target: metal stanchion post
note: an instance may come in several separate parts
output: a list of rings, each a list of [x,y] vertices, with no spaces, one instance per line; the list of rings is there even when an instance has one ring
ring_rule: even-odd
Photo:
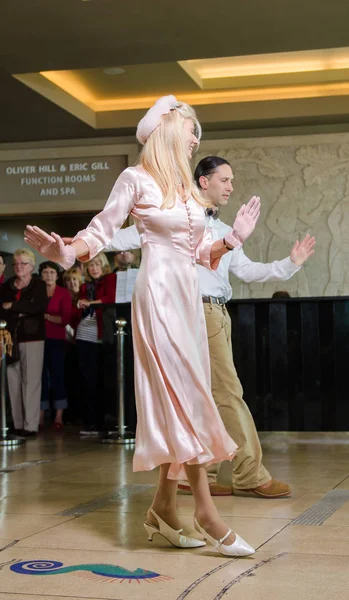
[[[118,417],[118,424],[115,431],[102,439],[102,443],[126,444],[131,445],[135,443],[135,437],[133,432],[127,430],[127,426],[125,424],[125,377],[124,356],[125,352],[124,345],[124,340],[127,333],[125,329],[127,322],[124,318],[120,318],[115,321],[116,326],[117,346],[117,367],[118,405],[117,409]]]
[[[8,429],[6,419],[6,359],[7,347],[4,336],[2,336],[1,343],[1,377],[0,400],[1,404],[0,437],[0,446],[10,446],[14,447],[24,443],[25,440],[17,437],[8,433]],[[5,330],[7,325],[6,321],[0,321],[0,329],[1,331]]]

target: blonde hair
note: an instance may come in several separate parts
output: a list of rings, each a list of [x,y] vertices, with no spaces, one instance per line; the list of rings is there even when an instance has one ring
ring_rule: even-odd
[[[75,277],[79,280],[80,286],[82,282],[82,275],[80,269],[79,269],[75,267],[71,267],[71,268],[64,272],[63,276],[63,280],[65,284],[67,280],[72,278]]]
[[[104,252],[100,252],[92,259],[85,263],[84,263],[83,267],[83,271],[84,275],[86,281],[91,281],[93,280],[88,271],[88,267],[91,263],[95,261],[100,261],[101,263],[103,276],[104,275],[111,273],[111,268],[107,257]]]
[[[20,257],[18,256],[25,255],[27,258],[29,263],[31,263],[35,268],[36,262],[36,261],[34,253],[30,250],[26,248],[20,248],[22,249],[17,249],[13,254],[13,258]]]
[[[201,127],[194,109],[185,103],[178,103],[175,109],[162,116],[161,123],[149,136],[142,150],[139,160],[141,165],[157,183],[162,193],[163,199],[161,209],[173,208],[178,190],[181,185],[181,198],[186,201],[191,195],[200,205],[208,206],[201,196],[193,178],[187,153],[183,124],[185,119],[191,119],[194,124],[196,138],[201,139]]]

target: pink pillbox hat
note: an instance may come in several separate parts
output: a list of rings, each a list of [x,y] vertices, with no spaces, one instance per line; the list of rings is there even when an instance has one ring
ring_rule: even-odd
[[[150,108],[138,124],[136,135],[138,141],[143,145],[144,145],[150,135],[160,124],[162,115],[167,114],[179,105],[179,103],[173,94],[172,95],[164,96],[158,99],[154,105]]]

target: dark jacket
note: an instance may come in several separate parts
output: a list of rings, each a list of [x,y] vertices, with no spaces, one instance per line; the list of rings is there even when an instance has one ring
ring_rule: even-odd
[[[41,341],[45,339],[45,324],[44,315],[49,301],[46,290],[46,284],[37,275],[33,275],[31,280],[28,286],[20,290],[15,287],[14,282],[16,278],[12,277],[3,284],[0,289],[0,318],[7,322],[7,328],[12,335],[17,330],[17,342]],[[1,307],[4,302],[12,302],[11,309],[6,310]]]

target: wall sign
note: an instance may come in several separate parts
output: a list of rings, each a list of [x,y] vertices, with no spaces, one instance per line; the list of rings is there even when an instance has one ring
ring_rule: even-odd
[[[118,156],[92,156],[76,158],[42,159],[20,161],[0,162],[0,204],[21,203],[60,201],[65,202],[88,201],[107,198],[115,181],[123,169],[127,167],[127,156],[122,155]]]

